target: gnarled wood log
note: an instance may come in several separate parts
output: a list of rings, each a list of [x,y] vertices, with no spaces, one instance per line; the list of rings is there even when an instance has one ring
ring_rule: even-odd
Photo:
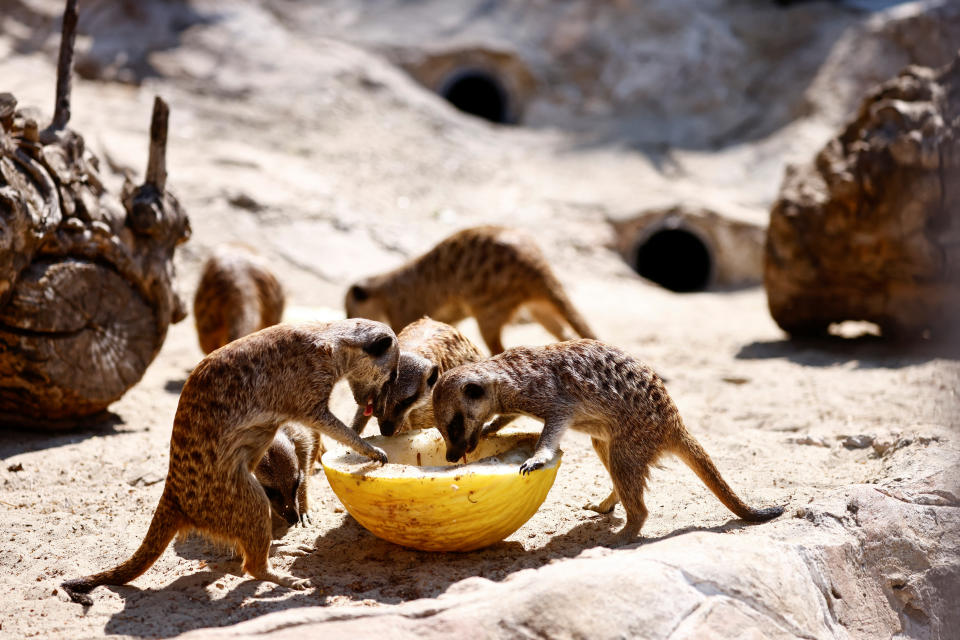
[[[779,197],[772,209],[766,247],[765,282],[770,310],[777,323],[792,335],[825,333],[830,323],[861,319],[878,324],[884,334],[910,338],[956,331],[960,313],[960,55],[951,65],[939,70],[912,66],[873,91],[864,101],[855,120],[838,137],[830,141],[810,166],[789,167]]]
[[[83,137],[66,127],[70,116],[70,71],[76,22],[76,0],[68,0],[63,25],[55,111],[51,125],[43,130],[16,108],[14,96],[0,93],[0,424],[67,428],[101,412],[140,379],[162,345],[169,324],[185,317],[184,307],[173,288],[173,251],[190,236],[189,221],[174,197],[165,190],[166,174],[165,159],[168,107],[159,97],[155,102],[147,176],[143,185],[126,184],[120,199],[106,192],[98,175],[99,160],[85,148]]]

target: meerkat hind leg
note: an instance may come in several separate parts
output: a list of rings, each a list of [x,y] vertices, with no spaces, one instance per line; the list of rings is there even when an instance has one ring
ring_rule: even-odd
[[[492,355],[496,355],[504,351],[501,336],[503,327],[509,320],[511,313],[498,309],[488,309],[476,315],[477,322],[480,333]]]
[[[620,500],[615,489],[611,491],[608,497],[598,504],[592,503],[583,506],[584,509],[594,511],[601,514],[610,514]],[[591,438],[592,445],[602,462],[609,475],[610,474],[609,453],[608,442],[595,438]]]
[[[569,329],[562,316],[550,303],[540,301],[526,305],[534,319],[539,323],[552,335],[559,341],[565,341],[578,337],[575,332]]]
[[[311,585],[309,580],[281,574],[271,570],[269,562],[269,553],[272,542],[272,528],[270,514],[270,504],[262,490],[250,474],[239,474],[237,493],[222,496],[219,506],[220,512],[226,515],[225,528],[218,531],[219,535],[235,540],[243,556],[243,570],[256,579],[272,582],[293,589],[304,589]]]
[[[614,493],[619,497],[627,516],[627,522],[616,536],[614,544],[621,545],[635,542],[648,515],[648,511],[644,503],[643,495],[650,464],[653,462],[648,455],[642,454],[643,449],[642,444],[632,443],[615,443],[612,447],[608,444],[610,471],[614,486]]]

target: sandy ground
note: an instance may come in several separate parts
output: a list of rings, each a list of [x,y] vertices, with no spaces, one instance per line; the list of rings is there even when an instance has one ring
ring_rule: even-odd
[[[600,336],[630,351],[660,371],[685,420],[732,486],[752,505],[786,504],[788,518],[803,504],[852,484],[898,481],[930,470],[918,468],[922,448],[955,446],[960,368],[957,349],[930,343],[908,349],[869,337],[808,342],[790,342],[770,319],[762,289],[675,295],[640,280],[604,244],[611,237],[606,215],[689,193],[697,175],[665,176],[641,153],[627,150],[570,148],[560,132],[495,129],[458,115],[379,61],[335,43],[286,42],[284,66],[257,67],[241,54],[249,44],[227,22],[209,30],[186,34],[182,51],[164,54],[162,69],[170,75],[139,88],[77,83],[73,123],[96,149],[133,168],[144,165],[149,107],[154,91],[165,95],[173,107],[169,183],[188,209],[195,234],[177,258],[183,293],[192,297],[199,263],[217,242],[240,239],[255,244],[270,259],[288,290],[290,304],[336,314],[350,280],[400,263],[457,228],[480,223],[512,223],[535,232],[578,306]],[[476,575],[494,580],[602,545],[623,522],[622,507],[606,517],[581,509],[609,491],[609,480],[585,437],[571,432],[563,441],[565,456],[557,481],[539,512],[506,541],[484,550],[459,555],[409,551],[373,537],[346,514],[321,473],[310,478],[314,526],[294,529],[275,544],[273,563],[284,571],[317,580],[323,588],[300,593],[240,577],[236,561],[200,539],[177,540],[148,572],[128,586],[97,589],[89,611],[67,601],[57,587],[62,580],[97,571],[126,558],[140,542],[162,489],[172,420],[182,382],[201,356],[190,318],[172,327],[163,349],[140,383],[113,407],[114,418],[95,428],[61,435],[0,430],[0,510],[4,527],[0,555],[0,636],[62,638],[114,636],[169,637],[197,628],[227,625],[277,610],[318,604],[371,607],[441,594],[459,580]],[[703,529],[739,535],[746,525],[732,516],[681,463],[671,460],[652,476],[644,534],[652,540]],[[0,76],[23,103],[47,105],[54,90],[49,58],[33,53],[0,61]],[[721,196],[739,204],[717,170],[726,160],[699,158],[705,167],[699,197]],[[538,325],[521,324],[506,331],[506,345],[543,344],[550,338]],[[340,393],[334,407],[345,418],[354,410]],[[218,48],[232,52],[220,58],[196,54]],[[224,98],[227,84],[242,100]],[[741,201],[760,197],[752,190]]]
[[[116,423],[78,433],[56,436],[8,432],[0,433],[0,505],[4,511],[0,619],[3,635],[71,638],[104,635],[168,637],[194,628],[225,625],[286,608],[318,604],[372,606],[441,594],[454,582],[473,575],[498,580],[515,571],[540,565],[604,543],[624,520],[620,506],[612,516],[599,516],[580,507],[606,494],[610,483],[585,437],[571,433],[563,441],[565,456],[557,481],[539,512],[507,540],[486,550],[460,554],[436,554],[406,550],[372,536],[346,514],[321,473],[310,478],[314,527],[294,529],[275,545],[274,564],[298,576],[312,576],[323,585],[322,591],[296,592],[242,578],[230,557],[198,539],[178,540],[146,574],[128,586],[98,589],[94,606],[86,612],[56,592],[62,579],[95,571],[125,558],[140,541],[162,488],[170,426],[181,382],[199,356],[192,328],[186,321],[174,328],[163,351],[140,384],[115,405]],[[762,291],[674,297],[632,280],[605,284],[587,281],[577,288],[577,298],[601,333],[647,360],[669,378],[669,388],[685,418],[731,484],[753,504],[788,504],[788,516],[808,501],[848,484],[910,478],[912,449],[932,446],[958,429],[953,410],[960,366],[932,352],[902,354],[871,340],[796,345],[785,341],[765,313]],[[652,511],[644,532],[650,540],[697,530],[724,530],[735,536],[744,525],[723,508],[682,464],[670,460],[651,480],[648,503]],[[882,441],[911,440],[894,458],[877,456],[873,448],[847,449],[840,439],[865,434]],[[508,344],[544,342],[547,334],[528,324],[508,333]],[[643,301],[633,313],[614,313],[613,299]],[[353,408],[341,401],[337,412],[346,417]]]

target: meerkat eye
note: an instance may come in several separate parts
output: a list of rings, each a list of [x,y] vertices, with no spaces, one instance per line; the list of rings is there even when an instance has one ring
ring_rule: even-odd
[[[403,409],[413,404],[413,402],[419,397],[415,394],[406,398],[402,400],[398,403],[398,408]]]
[[[467,398],[474,399],[482,398],[485,394],[484,388],[480,385],[476,383],[468,383],[463,386],[462,391]]]
[[[264,487],[264,490],[269,500],[273,501],[281,499],[282,495],[280,491],[271,487]]]
[[[437,366],[434,366],[431,371],[430,375],[427,379],[426,384],[428,388],[432,388],[437,381],[439,374]]]
[[[387,352],[393,344],[394,340],[392,336],[382,336],[368,344],[363,348],[366,353],[375,358],[379,358]]]
[[[359,302],[362,302],[369,298],[369,294],[367,290],[362,287],[358,285],[353,285],[350,290],[350,294],[353,298]]]

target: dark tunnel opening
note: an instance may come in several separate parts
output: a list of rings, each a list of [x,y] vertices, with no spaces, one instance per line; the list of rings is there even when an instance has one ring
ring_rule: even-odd
[[[440,94],[454,106],[461,111],[480,117],[492,122],[502,124],[511,124],[508,108],[508,98],[505,90],[501,83],[493,76],[483,71],[472,70],[462,72],[456,75],[446,83]]]
[[[637,247],[634,269],[642,276],[670,290],[677,292],[689,292],[700,291],[706,288],[710,282],[712,269],[712,259],[709,250],[702,240],[691,232],[681,229],[663,229],[653,233]]]

